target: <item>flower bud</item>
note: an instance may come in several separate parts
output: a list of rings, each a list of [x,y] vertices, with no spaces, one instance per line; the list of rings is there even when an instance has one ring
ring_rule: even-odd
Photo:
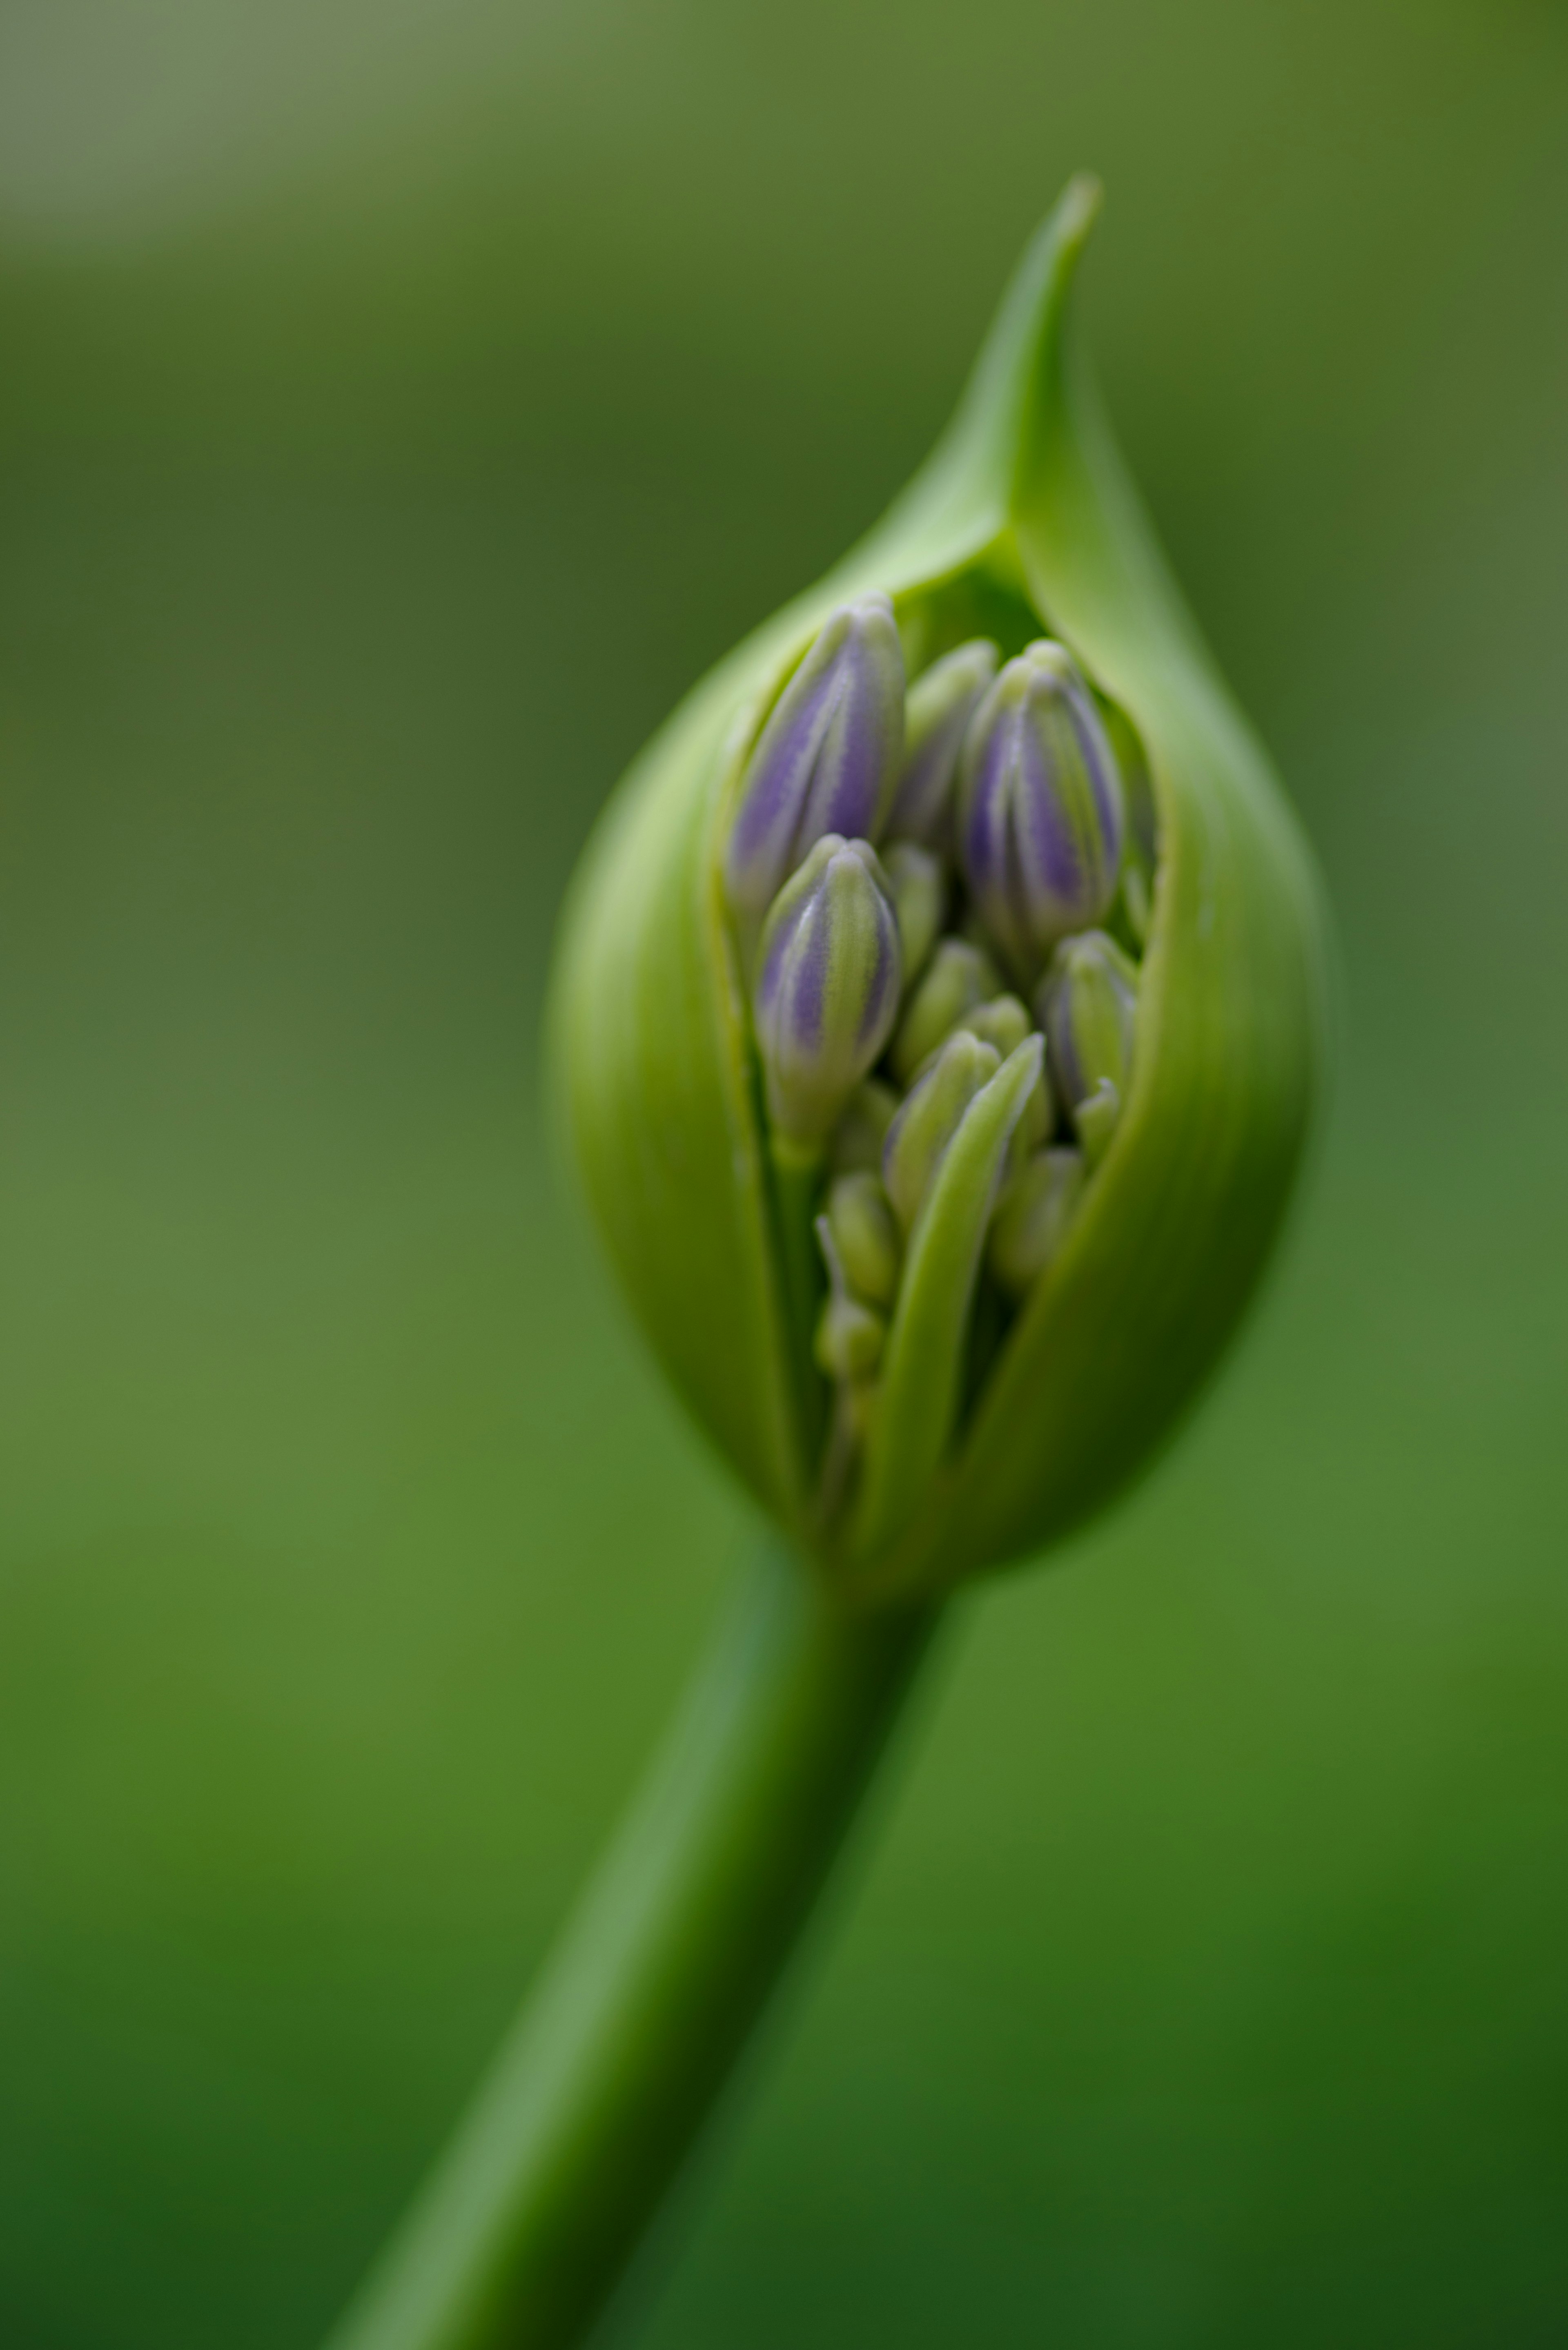
[[[872,1076],[855,1088],[834,1133],[831,1156],[835,1172],[845,1173],[866,1170],[879,1174],[885,1137],[899,1105],[899,1096],[888,1084]]]
[[[1127,1484],[1165,1439],[1220,1357],[1269,1258],[1301,1158],[1320,1071],[1324,957],[1314,870],[1277,781],[1201,646],[1074,351],[1071,286],[1097,200],[1078,182],[1028,252],[948,433],[918,480],[826,581],[759,629],[694,690],[629,773],[587,851],[563,923],[551,1003],[553,1057],[592,1210],[638,1317],[675,1387],[790,1542],[855,1608],[935,1595],[1064,1536]],[[945,923],[994,957],[1049,1031],[1023,1036],[996,972],[954,991],[950,938],[917,969],[922,928],[905,860],[897,913],[869,844],[890,836],[944,855],[941,733],[964,663],[926,671],[903,706],[900,644],[943,643],[977,624],[1028,651],[996,675],[968,724],[952,795],[951,852],[968,885]],[[848,1280],[823,1330],[818,1154],[837,1172],[875,1173],[877,1159],[903,1246],[887,1323]],[[893,1072],[913,1087],[898,1111],[874,1066],[896,1022],[906,925],[909,993]],[[1053,1149],[1040,1064],[1045,1048],[1083,1159]],[[849,1238],[848,1201],[831,1193],[826,1229]],[[1134,964],[1092,931],[1112,931],[1143,956]],[[990,655],[963,648],[980,684]]]
[[[1063,941],[1039,990],[1038,1005],[1055,1077],[1092,1164],[1105,1152],[1125,1101],[1131,1068],[1139,984],[1137,969],[1118,945],[1105,932],[1090,931]]]
[[[895,791],[888,827],[892,837],[942,847],[950,836],[953,793],[961,751],[971,719],[997,672],[998,649],[987,639],[978,639],[963,645],[937,661],[914,682],[906,705],[904,761]]]
[[[877,1367],[886,1336],[886,1324],[879,1314],[845,1291],[832,1289],[821,1310],[815,1340],[815,1358],[824,1376],[836,1382],[858,1384],[873,1377]]]
[[[947,907],[948,887],[941,861],[934,853],[910,841],[894,840],[882,854],[882,863],[893,895],[901,940],[904,983],[906,988],[919,976],[940,933]]]
[[[754,1008],[758,1048],[765,1076],[769,1114],[775,1137],[798,1157],[812,1157],[824,1143],[855,1087],[881,1053],[897,1016],[900,981],[900,954],[896,914],[877,857],[867,843],[830,834],[818,842],[772,906],[761,937]]]
[[[724,869],[729,900],[745,940],[753,939],[778,891],[816,843],[830,834],[872,841],[878,839],[903,745],[904,667],[898,637],[887,596],[872,593],[833,611],[779,697],[747,765],[730,833]]]
[[[893,1070],[899,1082],[908,1085],[932,1053],[971,1012],[1002,992],[1002,977],[986,951],[960,939],[947,939],[940,943],[909,1000],[898,1030],[889,1057]]]
[[[885,1189],[906,1234],[911,1231],[946,1152],[970,1104],[1001,1067],[1001,1055],[961,1029],[949,1039],[935,1061],[911,1091],[890,1126],[882,1156]]]
[[[1005,1063],[1033,1032],[1034,1025],[1023,1003],[1013,994],[1001,994],[965,1014],[960,1024],[965,1032],[993,1046]],[[1037,1079],[1023,1103],[1009,1149],[1008,1169],[1011,1174],[1021,1169],[1029,1156],[1048,1139],[1054,1121],[1054,1107],[1047,1076],[1043,1060]]]
[[[960,795],[959,851],[968,885],[986,927],[1015,975],[1032,981],[1060,938],[1105,920],[1116,896],[1125,830],[1124,795],[1115,757],[1093,698],[1069,653],[1054,640],[1040,640],[1006,666],[977,711],[964,744]]]
[[[1034,1024],[1022,1001],[1015,995],[1004,993],[984,1002],[964,1014],[959,1025],[984,1043],[990,1043],[1005,1060],[1033,1030]]]
[[[1058,1254],[1081,1198],[1086,1173],[1083,1154],[1072,1149],[1047,1149],[1031,1157],[1004,1191],[997,1206],[988,1245],[988,1264],[1000,1284],[1014,1297],[1022,1297]]]
[[[897,1290],[901,1253],[898,1235],[886,1191],[878,1175],[867,1170],[836,1176],[829,1190],[825,1217],[848,1285],[859,1298],[881,1306],[891,1305]]]

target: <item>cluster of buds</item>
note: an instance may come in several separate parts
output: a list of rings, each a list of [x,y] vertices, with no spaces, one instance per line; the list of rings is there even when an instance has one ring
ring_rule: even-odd
[[[637,1316],[680,1394],[788,1541],[856,1608],[930,1595],[1054,1543],[1107,1503],[1153,1456],[1220,1358],[1269,1259],[1303,1150],[1322,1056],[1324,940],[1314,870],[1266,757],[1206,656],[1073,352],[1071,286],[1098,199],[1075,182],[1027,252],[949,431],[907,492],[823,582],[756,630],[698,685],[638,759],[597,831],[568,906],[552,1000],[554,1056],[591,1207]]]
[[[959,643],[906,684],[904,654],[889,598],[873,593],[834,609],[776,701],[742,774],[725,847],[725,891],[749,987],[774,1163],[794,1199],[805,1184],[822,1265],[813,1359],[836,1397],[823,1469],[823,1509],[841,1510],[871,1414],[909,1257],[934,1244],[926,1226],[943,1212],[942,1170],[971,1128],[990,1138],[957,1207],[964,1232],[980,1243],[968,1319],[993,1338],[1064,1249],[1086,1186],[1112,1142],[1132,1068],[1147,892],[1124,891],[1129,808],[1112,730],[1131,740],[1126,718],[1104,710],[1066,648],[1038,639],[1009,660],[989,638]]]

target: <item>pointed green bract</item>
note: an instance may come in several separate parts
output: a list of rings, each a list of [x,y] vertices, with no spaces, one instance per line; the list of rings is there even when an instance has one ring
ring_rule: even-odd
[[[943,1457],[956,1419],[964,1367],[964,1336],[985,1238],[1012,1130],[1039,1076],[1042,1040],[1032,1035],[971,1098],[940,1158],[915,1219],[867,1446],[863,1481],[849,1545],[850,1559],[877,1558],[914,1518]],[[954,1050],[972,1041],[962,1035],[954,1039]]]
[[[947,436],[885,522],[826,580],[742,646],[692,696],[630,773],[591,843],[564,922],[553,1001],[554,1055],[589,1201],[641,1324],[696,1415],[766,1507],[840,1579],[868,1596],[936,1588],[1040,1548],[1104,1503],[1151,1456],[1216,1362],[1267,1260],[1302,1153],[1320,1061],[1323,943],[1313,868],[1262,751],[1227,694],[1167,572],[1072,344],[1065,299],[1097,197],[1078,182],[1029,249]],[[781,1228],[746,997],[720,877],[741,777],[781,692],[836,607],[886,593],[909,641],[943,649],[995,638],[1007,657],[1048,635],[1135,732],[1152,794],[1153,898],[1139,897],[1136,931],[1147,923],[1130,1086],[1066,1232],[970,1388],[961,1284],[923,1273],[919,1231],[913,1233],[848,1515],[825,1533],[814,1518],[815,1457],[793,1369],[803,1351],[784,1267],[799,1234]],[[870,1165],[869,1144],[846,1146],[835,1164]],[[931,1193],[959,1182],[954,1142]],[[1009,1079],[1016,1054],[971,1107]]]

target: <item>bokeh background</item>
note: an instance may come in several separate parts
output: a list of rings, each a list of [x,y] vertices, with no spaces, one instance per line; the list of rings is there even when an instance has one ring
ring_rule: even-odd
[[[1073,168],[1097,167],[1110,195],[1083,290],[1110,406],[1199,613],[1289,778],[1330,879],[1342,938],[1344,1041],[1334,1112],[1287,1260],[1204,1417],[1155,1480],[1066,1558],[971,1606],[753,2095],[664,2260],[651,2350],[1245,2349],[1532,2350],[1568,2334],[1568,21],[1544,0],[1114,0],[1060,5],[680,0],[5,0],[0,47],[0,2330],[8,2350],[307,2350],[333,2315],[472,2084],[670,1706],[749,1530],[744,1511],[651,1377],[555,1170],[538,1097],[537,1012],[563,877],[612,778],[691,680],[870,524],[940,429],[1020,244]]]

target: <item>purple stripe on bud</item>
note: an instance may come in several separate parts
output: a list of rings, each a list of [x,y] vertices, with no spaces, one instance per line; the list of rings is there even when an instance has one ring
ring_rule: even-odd
[[[901,959],[898,921],[886,878],[869,843],[830,835],[818,841],[774,901],[762,934],[753,1008],[758,1045],[764,1073],[770,1118],[776,1136],[800,1152],[813,1153],[824,1143],[853,1091],[883,1051],[897,1015],[901,983]]]
[[[1059,939],[1104,920],[1116,898],[1126,825],[1122,782],[1106,729],[1084,680],[1063,646],[1043,639],[1004,668],[976,712],[964,744],[960,784],[959,849],[965,874],[981,917],[1018,978],[1033,980]]]
[[[888,598],[875,593],[834,611],[787,684],[761,734],[743,777],[726,852],[725,877],[729,900],[745,936],[754,938],[774,899],[815,843],[829,834],[874,841],[879,837],[902,751],[904,678],[902,653]]]

